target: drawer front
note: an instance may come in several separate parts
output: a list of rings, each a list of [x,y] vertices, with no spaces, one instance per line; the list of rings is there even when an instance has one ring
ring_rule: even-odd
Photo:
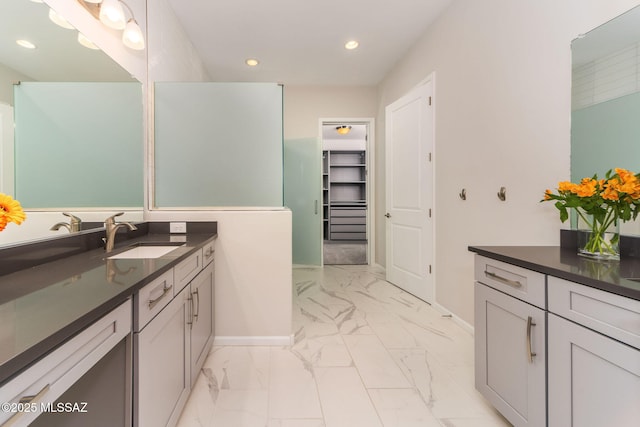
[[[331,220],[332,225],[341,224],[353,224],[362,225],[366,224],[366,217],[364,216],[352,216],[348,217],[332,217]]]
[[[331,240],[366,240],[366,233],[340,233],[332,232],[331,235]]]
[[[16,427],[29,425],[41,412],[42,405],[52,404],[114,347],[124,338],[131,333],[131,299],[127,301],[102,318],[18,376],[0,388],[0,400],[4,403],[17,404],[21,402],[26,403],[33,408],[37,408],[37,412],[28,412],[24,411],[14,412],[0,411],[0,425]]]
[[[337,216],[342,216],[346,217],[351,216],[365,216],[366,214],[366,209],[364,208],[332,208],[331,211],[331,215],[332,217]]]
[[[179,264],[174,269],[174,278],[175,284],[174,295],[177,295],[203,268],[202,248],[200,249]]]
[[[134,320],[134,330],[139,331],[170,302],[174,295],[174,273],[172,269],[142,288],[136,295],[137,316]]]
[[[549,311],[630,345],[640,350],[640,301],[613,294],[555,277],[549,277],[548,287],[549,303]]]
[[[348,224],[339,224],[337,225],[332,223],[331,226],[331,232],[336,232],[359,233],[365,233],[366,231],[366,225]]]
[[[545,291],[545,276],[544,274],[478,255],[476,255],[475,262],[475,280],[479,282],[541,308],[546,308]]]
[[[215,250],[215,241],[212,241],[208,243],[202,248],[203,254],[203,268],[205,267],[214,260]]]

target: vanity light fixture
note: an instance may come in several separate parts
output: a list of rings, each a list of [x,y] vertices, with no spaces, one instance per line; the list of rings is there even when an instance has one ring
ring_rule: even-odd
[[[356,49],[359,45],[358,41],[354,40],[347,41],[344,46],[346,48],[344,49],[351,50]]]
[[[105,25],[110,28],[118,30],[123,30],[126,25],[126,21],[123,8],[121,2],[118,0],[103,0],[100,7],[99,20]]]
[[[83,34],[79,32],[78,33],[77,40],[81,45],[90,49],[97,50],[99,50],[99,47],[97,46],[89,39]]]
[[[63,28],[68,29],[75,29],[68,21],[55,11],[51,8],[50,7],[48,17],[49,15],[49,19],[57,25]]]
[[[132,10],[123,0],[76,0],[82,5],[95,17],[107,27],[118,30],[123,30],[122,37],[123,44],[129,48],[136,50],[143,50],[145,47],[145,40],[141,29],[136,20]],[[129,12],[130,18],[126,19],[125,9]]]
[[[351,131],[352,127],[353,126],[347,125],[341,125],[336,127],[336,132],[341,135],[345,135],[349,133]]]
[[[245,63],[250,67],[254,67],[258,65],[259,63],[258,59],[250,58],[245,61]]]

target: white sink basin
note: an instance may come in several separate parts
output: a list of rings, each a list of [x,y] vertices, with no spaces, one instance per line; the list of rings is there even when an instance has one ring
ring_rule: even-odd
[[[180,247],[174,245],[172,246],[138,246],[118,254],[114,255],[108,257],[108,259],[141,259],[158,258]]]

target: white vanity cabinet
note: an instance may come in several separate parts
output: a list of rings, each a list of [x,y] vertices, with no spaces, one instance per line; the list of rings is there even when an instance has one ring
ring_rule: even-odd
[[[137,292],[138,321],[134,336],[135,373],[134,380],[134,426],[139,427],[175,426],[192,387],[212,345],[214,330],[213,312],[214,284],[213,242],[200,249],[169,271]],[[146,324],[139,319],[149,319]],[[143,314],[150,311],[155,312],[150,315]]]
[[[130,338],[132,321],[131,316],[131,300],[127,301],[100,319],[19,375],[0,387],[0,400],[9,406],[0,411],[0,425],[14,427],[31,425],[40,416],[46,417],[56,412],[58,400],[99,363],[111,350],[124,343],[124,362],[119,365],[118,372],[108,370],[108,375],[125,378],[130,372],[130,354],[126,350]],[[130,401],[126,404],[127,399],[130,395],[130,381],[123,380],[120,385],[124,388],[108,390],[115,395],[113,399],[121,399],[120,413],[111,413],[108,425],[130,425]],[[86,404],[87,414],[79,413],[81,420],[91,425],[104,425],[104,418],[100,422],[91,420],[93,415],[104,413],[99,401]],[[68,420],[59,418],[47,425],[73,425]],[[83,395],[77,403],[83,405],[82,401],[87,401],[88,395]],[[100,381],[99,377],[91,377],[91,382]],[[88,415],[82,420],[82,415]],[[84,409],[79,405],[78,410]]]
[[[542,427],[546,425],[546,357],[545,275],[484,257],[476,256],[475,269],[475,386],[514,426]]]
[[[638,426],[640,418],[640,302],[550,276],[548,289],[549,297],[548,344],[549,357],[548,376],[549,427],[595,427],[608,426],[625,427]]]

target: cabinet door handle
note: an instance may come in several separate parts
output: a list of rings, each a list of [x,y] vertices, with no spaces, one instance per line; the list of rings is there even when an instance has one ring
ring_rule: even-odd
[[[523,287],[521,282],[505,278],[494,273],[485,270],[484,274],[488,277],[515,288],[519,288]]]
[[[194,316],[194,320],[197,321],[199,313],[199,289],[196,289],[196,291],[192,293],[197,297],[196,310]]]
[[[194,306],[193,295],[194,294],[190,293],[188,299],[188,300],[190,304],[190,320],[186,323],[192,327],[194,319]]]
[[[318,213],[318,201],[317,198],[314,202],[314,210],[316,216]]]
[[[151,309],[155,307],[161,299],[163,299],[172,288],[172,285],[168,286],[166,286],[166,281],[163,287],[163,291],[161,295],[157,298],[148,301],[148,308]]]
[[[536,355],[536,353],[532,352],[531,331],[532,327],[537,325],[533,321],[532,317],[528,315],[527,324],[527,329],[526,333],[527,337],[527,349],[529,361],[531,363],[533,363],[533,359]]]
[[[46,384],[39,392],[34,395],[23,396],[19,399],[19,403],[23,404],[32,403],[37,403],[50,389],[50,384]],[[7,427],[11,426],[18,422],[22,415],[29,412],[18,411],[5,422],[2,426]]]

